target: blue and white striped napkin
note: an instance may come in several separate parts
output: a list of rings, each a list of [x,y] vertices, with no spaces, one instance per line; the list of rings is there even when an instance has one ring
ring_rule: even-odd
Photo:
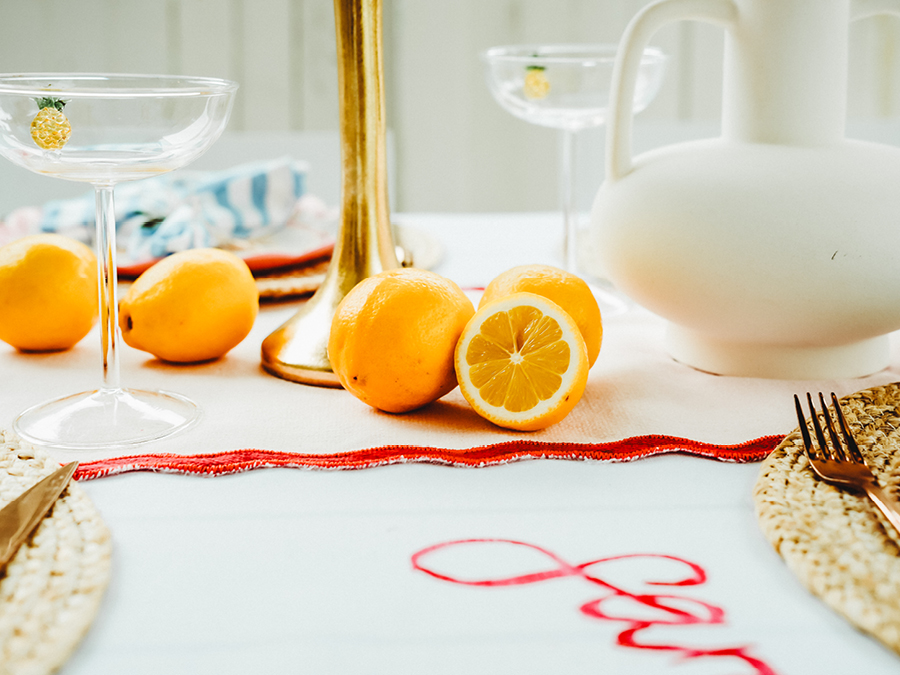
[[[191,248],[220,246],[236,239],[247,239],[268,234],[282,227],[287,223],[304,191],[308,166],[305,162],[285,158],[276,160],[243,164],[227,170],[214,172],[180,172],[122,184],[115,188],[117,234],[130,260],[138,261],[162,257],[174,252]],[[38,230],[44,232],[60,232],[89,242],[92,238],[95,216],[95,196],[91,193],[75,199],[48,202],[41,208]]]

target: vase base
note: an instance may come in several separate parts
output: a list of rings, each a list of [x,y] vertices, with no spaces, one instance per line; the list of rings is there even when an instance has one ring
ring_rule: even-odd
[[[667,334],[668,351],[674,359],[699,370],[719,375],[796,380],[835,379],[862,377],[882,370],[889,365],[890,352],[889,337],[884,335],[845,345],[829,346],[798,346],[734,342],[717,339],[670,323]]]

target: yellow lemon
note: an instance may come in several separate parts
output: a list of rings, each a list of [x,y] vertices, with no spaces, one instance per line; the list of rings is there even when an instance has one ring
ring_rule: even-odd
[[[421,407],[447,394],[457,386],[453,360],[455,346],[464,326],[474,313],[473,304],[455,283],[432,272],[413,268],[403,268],[383,272],[362,281],[349,292],[338,306],[333,319],[328,347],[330,365],[344,387],[368,405],[387,412],[404,412]]]
[[[136,280],[120,303],[119,324],[126,343],[166,361],[179,362],[193,362],[209,360],[222,356],[242,341],[251,330],[258,312],[258,291],[251,273],[245,262],[233,253],[217,249],[191,249],[168,256],[148,269]]]
[[[515,267],[499,275],[486,288],[479,305],[481,307],[507,295],[517,292],[528,292],[543,296],[557,304],[574,319],[585,341],[588,350],[589,366],[593,366],[599,354],[602,338],[602,321],[599,306],[588,285],[576,275],[551,266],[534,264]]]
[[[543,297],[532,293],[514,293],[479,309],[464,329],[455,352],[455,365],[462,394],[478,414],[499,426],[517,430],[537,430],[561,421],[579,401],[585,389],[589,367],[586,344],[574,320],[558,305]]]
[[[22,238],[0,248],[0,339],[22,351],[48,351],[68,349],[82,339],[91,329],[98,316],[98,294],[96,257],[90,248],[75,240],[55,234],[41,234]]]

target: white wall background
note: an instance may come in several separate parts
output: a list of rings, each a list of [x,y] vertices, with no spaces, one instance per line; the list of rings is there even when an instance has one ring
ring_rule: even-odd
[[[647,0],[383,0],[388,125],[393,130],[394,178],[390,188],[396,211],[498,211],[550,210],[557,207],[557,136],[553,130],[532,126],[509,115],[490,98],[477,54],[491,45],[528,42],[617,42],[626,24]],[[74,70],[155,72],[227,77],[242,83],[229,131],[266,132],[338,131],[337,78],[332,0],[0,0],[0,71]],[[722,30],[691,22],[663,28],[653,42],[672,56],[665,83],[656,101],[640,116],[636,149],[672,138],[714,134],[720,110]],[[879,16],[849,26],[851,40],[849,106],[852,133],[900,138],[900,19]],[[579,144],[580,194],[592,194],[602,177],[602,131],[584,133]]]

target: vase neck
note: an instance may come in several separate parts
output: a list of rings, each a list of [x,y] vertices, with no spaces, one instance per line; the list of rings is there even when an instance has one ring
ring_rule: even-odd
[[[739,19],[726,38],[724,68],[723,114],[723,137],[736,141],[801,145],[817,145],[837,142],[844,137],[846,114],[847,50],[850,0],[736,0]]]

